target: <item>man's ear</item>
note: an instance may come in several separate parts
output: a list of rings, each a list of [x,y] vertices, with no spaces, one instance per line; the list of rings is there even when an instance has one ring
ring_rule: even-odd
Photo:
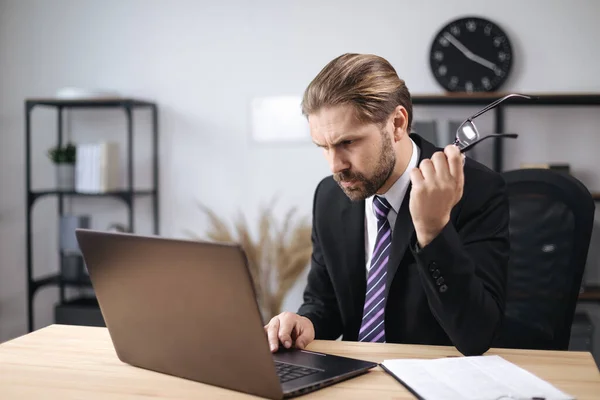
[[[408,113],[405,107],[400,105],[395,108],[392,114],[393,132],[393,137],[395,142],[401,140],[404,136],[410,134],[407,132],[408,124]]]

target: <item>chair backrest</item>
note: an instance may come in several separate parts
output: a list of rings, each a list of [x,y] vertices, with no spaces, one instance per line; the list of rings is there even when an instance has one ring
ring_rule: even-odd
[[[507,278],[505,319],[501,332],[494,347],[502,347],[563,350],[568,350],[572,322],[587,258],[593,225],[595,208],[593,197],[581,182],[569,174],[546,169],[520,169],[503,173],[507,186],[510,211],[510,239],[511,249]]]

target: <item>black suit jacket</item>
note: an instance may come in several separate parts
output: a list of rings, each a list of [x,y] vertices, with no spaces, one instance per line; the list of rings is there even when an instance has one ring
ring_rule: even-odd
[[[393,230],[391,258],[387,277],[385,319],[386,341],[396,343],[454,345],[463,355],[478,355],[488,350],[502,322],[504,313],[506,272],[509,253],[509,212],[504,180],[500,175],[467,157],[464,168],[465,180],[463,197],[451,212],[451,221],[430,244],[420,250],[416,244],[416,236],[409,211],[410,184],[404,199]],[[343,340],[356,341],[361,323],[367,277],[364,239],[365,201],[352,202],[330,176],[320,182],[314,194],[312,235],[313,251],[307,285],[304,292],[304,302],[297,312],[313,321],[316,339],[337,339],[341,334]],[[440,149],[416,135],[410,136],[420,148],[420,159],[429,158]]]

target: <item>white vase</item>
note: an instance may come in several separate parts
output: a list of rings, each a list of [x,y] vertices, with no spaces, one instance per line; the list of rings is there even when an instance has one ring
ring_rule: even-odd
[[[56,179],[57,189],[63,191],[73,191],[75,188],[75,168],[74,164],[56,164]]]

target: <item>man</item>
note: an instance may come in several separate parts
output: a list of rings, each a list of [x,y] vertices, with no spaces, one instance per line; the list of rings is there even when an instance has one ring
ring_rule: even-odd
[[[281,346],[303,348],[315,339],[338,339],[353,341],[454,345],[463,355],[478,355],[488,350],[503,319],[508,251],[508,202],[502,177],[471,159],[464,159],[456,146],[450,145],[441,150],[411,132],[412,108],[409,91],[392,66],[384,59],[371,55],[345,54],[333,60],[318,74],[305,91],[302,108],[308,119],[313,141],[323,150],[333,175],[322,180],[315,191],[313,209],[313,253],[303,303],[297,314],[286,312],[274,317],[265,327],[272,352]]]

